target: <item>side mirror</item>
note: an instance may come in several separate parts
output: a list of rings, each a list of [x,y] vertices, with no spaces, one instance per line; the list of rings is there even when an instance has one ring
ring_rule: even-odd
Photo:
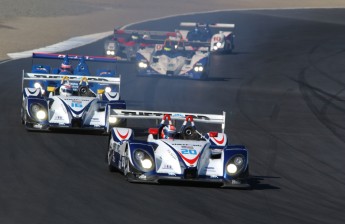
[[[209,132],[209,136],[212,137],[218,137],[218,132]]]
[[[159,131],[159,129],[157,128],[149,128],[149,134],[156,135],[158,135]]]

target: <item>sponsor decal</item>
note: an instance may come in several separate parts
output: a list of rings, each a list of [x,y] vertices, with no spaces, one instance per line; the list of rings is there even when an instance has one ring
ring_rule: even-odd
[[[133,111],[128,111],[130,110],[123,111],[119,110],[119,112],[125,115],[132,115],[149,116],[155,116],[160,117],[164,115],[169,115],[171,116],[175,114],[166,114],[154,112],[149,112]],[[190,116],[194,118],[195,119],[200,119],[209,120],[211,119],[207,116],[201,115],[189,115],[185,114],[185,116]]]
[[[232,184],[241,184],[241,182],[236,180],[232,180],[231,183]]]
[[[177,158],[175,154],[170,150],[167,150],[167,152],[172,158],[176,160]]]
[[[59,115],[54,117],[56,118],[53,120],[63,120],[63,117]]]
[[[161,169],[172,169],[172,166],[168,164],[163,165],[163,168]]]
[[[139,179],[143,179],[146,180],[147,178],[147,176],[143,174],[139,176]]]
[[[180,117],[184,118],[186,116],[184,114],[177,113],[175,114],[170,115],[173,117]]]
[[[202,145],[198,144],[189,145],[188,143],[173,143],[170,145],[177,146],[182,146],[186,148],[192,147],[190,148],[192,149],[194,147],[202,147]]]
[[[32,126],[35,128],[42,129],[43,127],[44,126],[40,124],[36,124]]]

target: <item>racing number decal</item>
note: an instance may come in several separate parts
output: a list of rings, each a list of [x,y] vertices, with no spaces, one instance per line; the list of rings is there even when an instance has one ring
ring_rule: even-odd
[[[183,155],[189,154],[193,155],[197,155],[197,151],[194,149],[182,149],[181,152]]]
[[[82,102],[78,101],[72,101],[72,102],[71,106],[74,107],[78,108],[82,108]]]
[[[213,37],[213,40],[216,42],[220,42],[221,41],[221,37],[220,36],[217,36]]]

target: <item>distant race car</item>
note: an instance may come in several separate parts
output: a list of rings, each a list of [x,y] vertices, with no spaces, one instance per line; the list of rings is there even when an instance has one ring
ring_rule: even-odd
[[[31,72],[27,73],[23,71],[21,116],[22,122],[28,130],[76,129],[92,130],[96,130],[107,134],[112,126],[126,126],[126,119],[109,118],[112,109],[126,109],[126,102],[120,99],[120,84],[121,80],[120,76],[115,77],[115,72],[107,69],[98,69],[95,75],[91,73],[86,62],[99,62],[115,64],[116,60],[107,58],[90,56],[53,54],[34,53],[32,58],[64,59],[60,67],[51,69],[50,65],[34,64]],[[68,60],[75,60],[79,61],[77,68],[72,72],[71,65]]]
[[[208,46],[211,52],[231,52],[235,48],[234,41],[234,36],[233,32],[229,30],[235,27],[235,24],[227,24],[223,23],[207,24],[191,22],[181,22],[179,26],[188,27],[193,27],[193,30],[176,30],[183,38],[190,42],[194,42],[200,45],[200,43],[204,43],[204,46]],[[228,29],[225,31],[220,31],[219,29]],[[215,30],[218,29],[218,31],[218,32]]]
[[[208,51],[197,50],[182,38],[175,36],[170,36],[161,44],[156,44],[153,46],[149,46],[138,50],[136,58],[137,63],[138,75],[145,76],[160,75],[158,76],[182,77],[196,79],[200,79],[207,78],[209,72],[210,60]]]
[[[160,125],[156,128],[150,128],[148,136],[145,140],[139,140],[134,138],[134,130],[129,128],[124,128],[114,127],[111,131],[108,150],[106,155],[108,166],[110,171],[121,171],[129,182],[152,183],[161,183],[165,181],[177,181],[215,183],[222,187],[245,188],[250,187],[249,182],[249,169],[248,152],[244,145],[234,145],[230,144],[227,136],[224,132],[225,126],[225,111],[222,115],[210,114],[199,114],[175,112],[143,111],[133,110],[114,110],[115,114],[110,115],[117,118],[136,119],[152,119],[161,120]],[[222,132],[211,131],[205,134],[201,134],[195,127],[195,122],[202,122],[212,124],[222,124]],[[172,123],[183,122],[179,131],[176,128]]]
[[[113,36],[109,39],[105,41],[104,47],[105,55],[110,57],[114,57],[119,60],[126,61],[131,61],[135,60],[137,51],[141,48],[146,47],[150,45],[155,44],[157,40],[165,39],[167,32],[163,31],[153,31],[133,30],[129,30],[115,29]]]

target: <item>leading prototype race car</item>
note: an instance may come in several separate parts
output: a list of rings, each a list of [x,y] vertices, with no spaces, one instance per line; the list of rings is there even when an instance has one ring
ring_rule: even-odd
[[[200,45],[200,43],[204,43],[204,46],[208,46],[211,52],[232,52],[235,47],[234,42],[234,36],[233,32],[229,30],[235,28],[235,24],[229,24],[221,23],[209,24],[190,22],[181,22],[179,26],[188,27],[193,27],[193,30],[176,30],[176,32],[180,33],[183,38],[190,42],[194,42]],[[216,32],[215,29],[222,29],[229,29],[226,31],[220,31]]]
[[[209,54],[208,50],[204,51],[199,50],[199,47],[197,50],[182,38],[178,36],[169,36],[164,42],[163,44],[156,44],[153,46],[149,46],[142,49],[138,50],[136,59],[137,63],[138,75],[143,76],[152,76],[179,77],[197,79],[207,78],[209,72],[210,62]]]
[[[51,72],[57,69],[52,69],[47,65],[32,65],[32,72],[28,73],[23,72],[21,118],[23,123],[28,130],[37,130],[46,131],[54,129],[73,129],[96,130],[107,134],[112,126],[126,126],[126,119],[109,118],[112,109],[126,109],[126,102],[120,99],[120,76],[114,77],[114,73],[107,70],[100,70],[96,75],[91,75],[87,67],[83,67],[83,73],[72,74],[70,70],[60,71],[59,75]],[[43,54],[36,54],[35,57],[59,58],[63,59],[64,68],[66,69],[66,60],[79,60],[79,65],[85,61],[112,62],[116,61],[98,57],[73,55]]]
[[[149,129],[149,134],[146,140],[138,140],[134,138],[134,130],[129,128],[124,128],[114,127],[111,132],[107,154],[107,160],[110,171],[118,171],[122,172],[129,182],[152,183],[161,183],[165,181],[178,181],[215,183],[223,187],[244,188],[251,187],[248,183],[249,172],[248,157],[248,152],[244,145],[234,145],[230,144],[227,136],[224,132],[225,124],[225,111],[222,115],[208,114],[201,114],[149,111],[125,110],[114,110],[115,114],[110,115],[118,118],[137,119],[161,119],[159,127]],[[209,131],[205,134],[201,134],[195,127],[195,122],[202,122],[212,124],[222,124],[222,132]],[[183,122],[179,131],[177,131],[174,122]]]

